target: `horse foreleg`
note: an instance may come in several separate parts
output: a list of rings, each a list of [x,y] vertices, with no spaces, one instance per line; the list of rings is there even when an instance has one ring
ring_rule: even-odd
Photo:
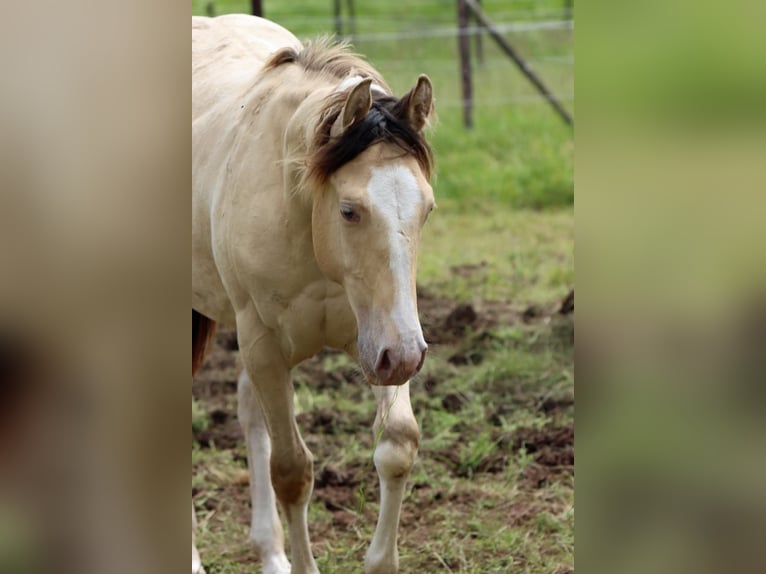
[[[310,547],[307,522],[308,505],[313,489],[313,463],[312,456],[299,433],[295,419],[293,402],[294,392],[288,364],[283,357],[281,349],[269,331],[260,326],[256,320],[238,314],[237,321],[241,355],[263,414],[271,440],[270,470],[271,480],[276,496],[282,506],[287,521],[291,548],[292,574],[319,574]]]
[[[373,387],[377,402],[377,413],[373,428],[376,444],[374,455],[374,462],[379,476],[381,496],[380,511],[376,530],[365,560],[365,574],[396,574],[398,570],[397,534],[401,508],[406,482],[416,457],[419,443],[420,433],[410,404],[409,382],[399,387]]]
[[[271,445],[265,420],[261,407],[256,397],[246,370],[242,370],[238,385],[238,416],[246,440],[252,510],[250,540],[260,557],[263,565],[263,574],[290,574],[290,566],[284,551],[284,534],[276,506],[275,494],[272,486],[269,467]]]

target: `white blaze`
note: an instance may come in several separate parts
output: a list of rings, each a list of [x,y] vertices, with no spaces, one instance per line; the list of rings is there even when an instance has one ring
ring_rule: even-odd
[[[368,184],[368,191],[371,203],[379,214],[384,223],[388,235],[390,258],[390,266],[394,282],[394,303],[392,311],[393,319],[411,327],[419,326],[413,298],[410,294],[410,271],[412,263],[413,249],[408,231],[417,229],[422,197],[416,178],[411,170],[403,166],[372,167],[372,175]]]

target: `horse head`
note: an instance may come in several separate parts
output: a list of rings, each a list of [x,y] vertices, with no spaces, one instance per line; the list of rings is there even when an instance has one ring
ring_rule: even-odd
[[[421,231],[435,202],[430,184],[431,154],[422,132],[432,113],[432,86],[427,76],[420,76],[416,85],[400,99],[381,94],[370,78],[364,79],[341,94],[342,102],[323,124],[321,141],[312,168],[328,175],[320,193],[314,194],[312,224],[315,255],[321,270],[329,278],[343,286],[357,321],[359,362],[368,380],[377,385],[401,385],[422,368],[427,349],[417,311],[416,282],[417,254]]]

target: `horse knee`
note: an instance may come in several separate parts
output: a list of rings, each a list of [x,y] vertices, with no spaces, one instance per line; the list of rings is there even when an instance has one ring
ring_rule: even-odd
[[[290,506],[301,503],[306,502],[310,496],[313,485],[313,459],[311,454],[305,447],[289,455],[272,453],[270,464],[272,483],[276,496],[283,506]]]
[[[419,444],[420,434],[418,426],[414,418],[404,421],[391,421],[386,425],[374,454],[374,460],[376,468],[382,477],[394,480],[408,476],[416,459]]]

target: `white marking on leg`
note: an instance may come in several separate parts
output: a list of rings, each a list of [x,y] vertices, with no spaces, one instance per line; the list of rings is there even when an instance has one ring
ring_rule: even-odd
[[[294,405],[294,392],[288,364],[283,359],[283,354],[278,342],[262,327],[251,307],[237,313],[237,325],[241,356],[252,382],[252,387],[259,403],[268,429],[272,448],[269,464],[269,470],[275,494],[279,500],[287,520],[291,546],[292,572],[296,574],[319,574],[310,547],[307,520],[307,510],[313,486],[313,462],[312,457],[301,436],[295,420]]]
[[[200,557],[198,551],[195,546],[193,541],[192,548],[192,574],[206,574],[202,566]]]
[[[290,565],[284,552],[284,535],[276,505],[276,499],[271,482],[269,462],[271,451],[271,445],[262,410],[256,398],[249,377],[244,369],[239,377],[238,402],[238,415],[246,441],[249,473],[249,483],[252,505],[250,540],[260,556],[263,566],[263,574],[290,574]]]
[[[201,559],[198,551],[196,547],[196,533],[195,533],[197,525],[195,509],[192,501],[192,574],[205,574],[204,570],[201,563]]]
[[[375,448],[374,459],[380,482],[381,497],[379,518],[373,539],[365,558],[365,574],[396,574],[398,570],[398,557],[397,538],[401,507],[406,483],[417,454],[417,439],[419,435],[416,421],[410,404],[409,382],[397,387],[373,387],[377,402],[377,413],[374,428],[376,438],[382,432],[381,439]]]

